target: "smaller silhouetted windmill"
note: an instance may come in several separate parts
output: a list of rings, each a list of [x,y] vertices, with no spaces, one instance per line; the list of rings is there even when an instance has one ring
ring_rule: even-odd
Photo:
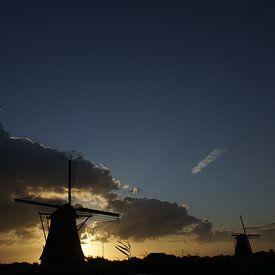
[[[16,202],[21,202],[56,209],[51,213],[39,213],[46,242],[40,259],[42,266],[66,269],[70,269],[77,266],[83,262],[85,258],[81,248],[80,240],[78,235],[78,231],[88,220],[90,218],[102,220],[110,220],[119,218],[119,214],[105,211],[80,207],[73,207],[71,204],[71,160],[69,160],[68,187],[68,202],[62,205],[52,204],[35,200],[17,195],[15,199]],[[46,236],[43,223],[42,215],[46,215],[51,224],[48,223],[48,235]],[[86,218],[77,228],[76,221],[79,218]]]
[[[232,234],[232,235],[236,241],[235,250],[235,256],[248,256],[252,255],[252,251],[249,239],[254,239],[259,238],[259,234],[247,234],[243,221],[242,217],[240,214],[240,218],[243,230],[244,233],[238,233]]]

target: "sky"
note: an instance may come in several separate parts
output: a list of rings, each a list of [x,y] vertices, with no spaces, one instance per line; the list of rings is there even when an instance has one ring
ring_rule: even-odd
[[[30,220],[15,219],[0,228],[0,261],[38,261],[43,239],[36,207],[17,206],[12,201],[12,194],[20,188],[36,196],[62,198],[66,184],[66,151],[80,152],[78,177],[75,182],[75,203],[85,203],[98,208],[104,207],[119,211],[123,214],[120,224],[115,227],[104,224],[99,226],[99,235],[106,237],[105,256],[111,258],[121,257],[114,249],[114,239],[129,240],[135,244],[136,255],[152,251],[164,251],[176,254],[184,252],[202,255],[233,253],[234,243],[229,235],[241,229],[238,215],[242,213],[246,225],[261,234],[261,239],[253,242],[255,249],[268,250],[275,247],[274,181],[275,145],[275,105],[274,4],[270,1],[99,1],[60,1],[56,2],[18,1],[11,0],[0,3],[0,120],[2,124],[0,133],[1,159],[1,219],[6,221],[8,212],[20,217],[21,207]],[[102,243],[85,244],[86,254],[102,255]],[[154,227],[152,218],[162,211],[163,215],[159,215]],[[31,246],[34,252],[30,255],[25,253]],[[33,244],[34,235],[39,241]],[[143,225],[138,231],[137,224]]]

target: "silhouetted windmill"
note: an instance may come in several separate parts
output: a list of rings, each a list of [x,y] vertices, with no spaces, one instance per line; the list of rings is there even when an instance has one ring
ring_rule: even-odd
[[[240,233],[238,234],[236,233],[231,235],[235,238],[236,242],[235,249],[235,256],[248,256],[252,255],[252,251],[249,239],[254,239],[259,238],[259,234],[247,234],[246,231],[243,221],[242,217],[240,214],[240,218],[243,230],[244,233]]]
[[[33,200],[20,196],[16,196],[15,201],[32,204],[45,207],[53,208],[57,209],[52,213],[39,213],[46,242],[41,257],[40,255],[41,265],[47,267],[55,267],[67,268],[76,267],[83,262],[85,258],[81,246],[78,231],[91,217],[108,220],[117,219],[119,218],[119,214],[105,211],[80,207],[76,208],[71,205],[71,160],[69,160],[68,187],[68,203],[61,205],[57,205]],[[47,237],[43,223],[42,215],[46,215],[50,221],[48,235]],[[85,217],[85,219],[77,229],[76,219]]]

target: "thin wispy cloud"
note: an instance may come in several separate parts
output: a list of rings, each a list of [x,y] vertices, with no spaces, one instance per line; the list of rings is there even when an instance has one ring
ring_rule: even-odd
[[[216,148],[202,160],[198,163],[197,164],[196,166],[192,168],[191,172],[192,174],[196,174],[200,172],[205,168],[211,163],[213,162],[222,156],[227,150],[228,149],[220,149]]]

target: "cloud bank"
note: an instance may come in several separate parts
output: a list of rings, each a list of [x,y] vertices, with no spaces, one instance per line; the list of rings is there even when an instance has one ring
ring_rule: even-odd
[[[127,239],[131,238],[137,241],[141,241],[152,238],[156,238],[173,234],[177,234],[182,232],[183,228],[200,222],[200,219],[193,216],[189,215],[186,208],[182,207],[175,203],[172,203],[155,199],[141,198],[142,199],[127,197],[122,200],[115,200],[111,202],[112,208],[123,214],[119,223],[110,227],[104,223],[99,229],[108,233],[108,236],[117,236],[122,239]]]
[[[122,239],[132,239],[135,241],[143,241],[147,239],[155,239],[166,236],[175,235],[190,238],[198,242],[207,242],[231,240],[231,233],[224,231],[214,231],[211,223],[206,219],[201,219],[188,214],[187,207],[178,205],[178,204],[160,200],[144,198],[140,199],[136,198],[127,197],[122,200],[116,200],[112,201],[112,207],[117,211],[124,214],[118,224],[113,224],[111,227],[106,224],[101,224],[93,229],[93,232],[104,232],[104,235],[99,234],[99,240],[104,241],[113,236]]]
[[[211,163],[213,162],[222,156],[227,150],[225,149],[220,149],[216,148],[202,160],[198,163],[197,163],[195,167],[192,168],[191,172],[192,174],[196,174],[200,172],[205,168]]]
[[[74,203],[83,203],[86,207],[105,208],[121,213],[121,221],[116,224],[103,223],[94,228],[86,227],[87,231],[97,234],[98,238],[109,238],[132,239],[138,241],[172,235],[192,235],[199,241],[215,240],[216,233],[212,229],[212,224],[189,214],[187,206],[181,206],[175,203],[168,202],[155,199],[126,197],[122,200],[120,192],[138,193],[140,189],[127,185],[123,185],[111,175],[111,171],[107,168],[85,159],[81,155],[73,153],[75,157],[73,171],[74,192],[79,200]],[[1,154],[0,163],[0,214],[2,222],[0,224],[0,235],[7,236],[11,234],[15,235],[14,241],[25,241],[37,237],[37,231],[39,220],[37,213],[39,208],[32,205],[15,203],[12,198],[16,190],[21,190],[38,199],[44,199],[48,197],[59,202],[66,199],[68,153],[44,146],[27,138],[16,138],[9,136],[0,123],[0,150]],[[7,239],[0,239],[0,245],[13,243]]]
[[[32,196],[40,198],[55,194],[55,199],[61,194],[66,196],[68,161],[68,153],[53,149],[34,142],[26,138],[13,138],[0,126],[0,150],[1,154],[0,161],[0,185],[1,189],[0,198],[0,214],[2,221],[0,224],[0,232],[6,232],[12,230],[20,231],[19,228],[28,228],[36,225],[38,221],[37,214],[37,209],[33,206],[13,202],[13,196],[16,190],[20,190],[31,194]],[[99,166],[92,162],[84,159],[81,156],[74,160],[73,170],[77,168],[77,187],[89,193],[93,194],[93,196],[99,196],[106,201],[111,200],[116,197],[116,193],[119,189],[120,182],[113,178],[110,171],[107,168]],[[62,196],[58,199],[62,199]]]

